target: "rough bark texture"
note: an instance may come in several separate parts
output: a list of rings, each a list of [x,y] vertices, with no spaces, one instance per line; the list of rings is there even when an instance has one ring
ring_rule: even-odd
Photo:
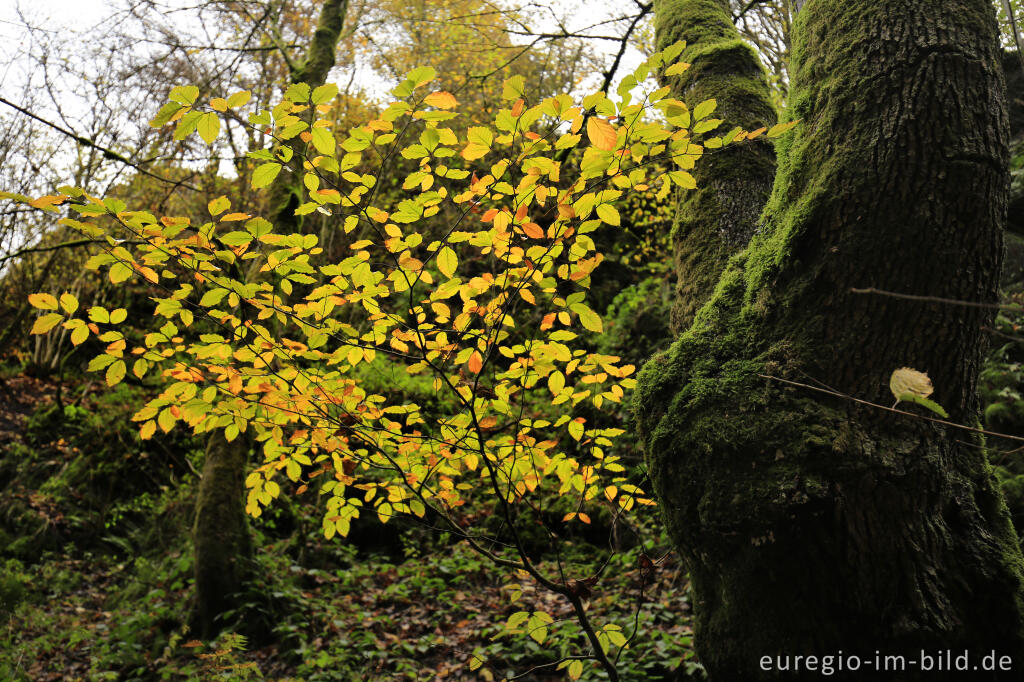
[[[975,387],[982,348],[981,326],[992,320],[992,310],[852,294],[852,286],[992,303],[996,300],[1007,196],[1007,121],[993,7],[988,0],[807,0],[796,21],[790,107],[801,123],[779,146],[779,170],[762,229],[726,269],[711,299],[670,350],[646,364],[634,403],[651,473],[670,532],[692,572],[699,654],[715,680],[820,678],[820,673],[763,672],[761,656],[891,653],[919,659],[920,650],[969,649],[977,662],[991,650],[1014,657],[1014,671],[1002,679],[1018,679],[1024,660],[1021,553],[979,436],[764,379],[763,374],[824,385],[864,400],[892,404],[887,384],[891,371],[905,365],[930,373],[937,400],[957,423],[973,425],[979,420]],[[910,666],[898,675],[872,674],[861,679],[944,679]]]
[[[343,29],[349,0],[324,0],[314,35],[303,61],[291,69],[291,83],[306,83],[315,88],[325,84],[329,71],[335,65],[337,44]],[[301,179],[304,173],[302,166],[302,150],[297,137],[290,142],[295,156],[290,164],[292,171],[272,185],[270,195],[270,205],[273,212],[272,221],[278,232],[285,234],[300,231],[302,218],[295,215],[295,210],[302,202],[303,189]]]
[[[729,258],[746,245],[757,227],[759,217],[770,192],[775,171],[775,154],[770,140],[762,139],[750,144],[732,146],[710,152],[693,172],[699,189],[681,192],[672,237],[678,291],[672,314],[672,328],[678,332],[689,326],[698,307],[708,299]],[[679,59],[692,65],[683,75],[667,79],[675,94],[692,108],[704,100],[715,99],[718,105],[714,117],[723,119],[722,132],[738,125],[748,130],[775,123],[776,116],[764,71],[754,50],[742,40],[731,20],[728,0],[657,0],[655,4],[657,38],[660,49],[684,39],[688,46]]]
[[[233,596],[243,588],[253,571],[253,551],[246,514],[243,507],[246,448],[242,447],[239,440],[229,443],[219,429],[209,437],[196,505],[193,533],[195,552],[194,570],[196,591],[195,625],[203,638],[213,638],[221,627],[216,618],[226,611],[238,607]]]

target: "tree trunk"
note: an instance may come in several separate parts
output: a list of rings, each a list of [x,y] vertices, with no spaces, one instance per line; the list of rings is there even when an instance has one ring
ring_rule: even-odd
[[[194,529],[196,600],[195,618],[205,638],[213,636],[220,629],[214,620],[225,611],[236,607],[230,596],[243,588],[249,576],[253,552],[244,507],[244,482],[246,467],[246,438],[242,435],[232,443],[228,443],[219,429],[210,434],[207,446],[206,459],[198,496]],[[336,47],[343,27],[348,0],[324,0],[316,30],[304,60],[298,64],[289,61],[292,83],[304,82],[314,88],[323,84],[336,59]],[[298,232],[301,224],[294,211],[300,201],[301,155],[296,151],[290,177],[274,185],[271,192],[271,204],[275,226],[280,233]]]
[[[688,327],[696,310],[708,299],[729,258],[747,244],[758,224],[760,215],[771,190],[775,169],[775,150],[768,139],[760,139],[748,144],[731,146],[709,153],[693,171],[699,188],[680,192],[677,215],[671,234],[677,278],[677,294],[672,313],[672,329],[678,333]],[[714,117],[724,119],[723,131],[738,125],[748,130],[775,123],[776,116],[764,70],[754,50],[744,42],[732,22],[728,0],[655,0],[657,41],[660,49],[684,39],[688,47],[678,58],[692,66],[680,76],[666,79],[675,96],[685,101],[691,109],[705,100],[714,99],[718,102]]]
[[[691,571],[699,654],[714,680],[821,678],[821,672],[778,671],[776,656],[907,656],[906,670],[892,675],[863,665],[860,679],[943,679],[943,674],[922,671],[921,652],[970,651],[972,666],[993,650],[1013,659],[1014,673],[977,672],[970,679],[1019,679],[1024,657],[1021,551],[978,435],[780,382],[772,377],[823,387],[873,403],[893,403],[886,384],[892,371],[905,365],[929,373],[952,422],[973,426],[979,421],[975,388],[983,339],[980,328],[994,317],[991,309],[851,293],[852,288],[868,288],[995,304],[1007,191],[1007,122],[994,12],[990,0],[808,0],[796,20],[790,101],[793,116],[803,122],[779,144],[779,169],[761,229],[723,274],[714,294],[670,351],[649,361],[641,375],[635,406],[652,477],[670,532]]]
[[[194,624],[201,637],[208,639],[216,635],[222,625],[216,619],[225,612],[238,606],[235,596],[244,586],[253,573],[253,550],[244,505],[244,480],[247,452],[242,437],[232,442],[227,441],[221,429],[211,433],[208,440],[204,465],[197,498],[193,534],[195,557],[194,569],[196,596]]]

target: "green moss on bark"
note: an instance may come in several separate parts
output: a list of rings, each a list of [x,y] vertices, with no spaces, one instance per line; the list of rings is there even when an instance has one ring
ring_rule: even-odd
[[[730,256],[745,245],[757,227],[759,215],[770,191],[774,170],[774,152],[770,142],[763,140],[754,143],[709,152],[694,173],[699,189],[679,193],[677,216],[671,233],[678,286],[671,324],[678,331],[688,326],[696,310],[709,296]],[[660,0],[656,5],[656,27],[659,45],[666,46],[684,39],[688,45],[678,59],[692,65],[683,74],[668,80],[676,96],[684,100],[691,108],[708,99],[717,101],[715,116],[724,120],[723,128],[738,126],[751,130],[774,123],[776,118],[765,74],[754,50],[742,41],[731,21],[728,3],[715,0]]]
[[[816,0],[799,15],[794,51],[791,115],[803,121],[779,146],[779,167],[771,199],[748,249],[731,259],[709,299],[670,350],[645,365],[634,405],[651,475],[671,534],[692,571],[699,652],[715,679],[771,679],[756,666],[761,655],[844,651],[868,655],[879,649],[909,654],[925,649],[1004,650],[1018,660],[1024,653],[1022,554],[980,441],[968,434],[778,382],[773,377],[830,387],[871,402],[889,402],[888,374],[907,365],[931,374],[937,397],[958,423],[977,423],[978,404],[974,389],[983,342],[979,331],[992,312],[852,294],[853,286],[994,303],[1006,193],[1006,128],[991,6],[981,0],[963,0],[926,7],[911,2]]]

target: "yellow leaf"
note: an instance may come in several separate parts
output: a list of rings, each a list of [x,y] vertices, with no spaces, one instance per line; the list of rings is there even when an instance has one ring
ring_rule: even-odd
[[[911,394],[926,398],[933,393],[933,385],[927,374],[907,367],[903,367],[894,371],[890,378],[890,389],[898,401],[903,394]]]
[[[79,306],[77,298],[69,293],[63,293],[60,298],[60,304],[64,311],[70,314],[75,312]]]
[[[437,257],[437,262],[439,270],[448,278],[453,277],[456,271],[458,263],[458,259],[453,249],[447,246],[443,246],[440,250]]]
[[[587,123],[587,136],[593,146],[602,150],[609,151],[614,150],[617,142],[617,134],[615,128],[609,123],[603,119],[596,117],[591,117]]]
[[[457,100],[451,93],[444,91],[437,91],[426,96],[424,100],[425,104],[441,109],[454,109],[457,105]]]
[[[140,438],[143,440],[147,440],[151,438],[154,434],[156,429],[156,424],[153,420],[145,421],[140,430]]]
[[[620,217],[618,212],[614,207],[609,204],[601,204],[596,207],[596,212],[599,218],[604,222],[611,225],[616,226],[620,226]]]
[[[220,130],[220,123],[219,118],[214,112],[209,112],[202,115],[198,120],[196,125],[196,129],[201,138],[208,144],[212,144],[218,135]]]
[[[56,310],[58,307],[58,301],[53,295],[46,293],[36,293],[28,295],[28,301],[33,307],[44,310]]]
[[[113,386],[121,382],[126,373],[126,366],[124,360],[117,360],[108,366],[105,377],[108,386]]]
[[[79,345],[87,339],[89,334],[89,328],[83,323],[81,326],[77,327],[71,331],[70,338],[71,342],[75,346]]]
[[[51,330],[56,325],[63,320],[63,316],[58,313],[50,313],[37,318],[32,328],[30,333],[34,335],[39,334],[44,334]]]
[[[221,196],[215,199],[214,199],[208,203],[208,209],[211,215],[215,216],[230,208],[230,200],[225,196]]]
[[[549,375],[547,381],[550,392],[551,391],[552,395],[557,397],[562,391],[565,385],[565,377],[561,372],[556,370]]]
[[[244,213],[231,213],[223,216],[220,220],[222,222],[227,222],[247,220],[252,217],[250,214]]]
[[[228,102],[223,98],[217,97],[210,100],[210,107],[216,111],[221,112],[225,112],[228,107]]]
[[[226,102],[228,107],[233,108],[241,106],[248,102],[251,97],[251,91],[241,91],[230,96]]]
[[[683,62],[677,62],[666,69],[664,73],[665,76],[673,76],[678,75],[684,72],[689,68],[690,64]]]

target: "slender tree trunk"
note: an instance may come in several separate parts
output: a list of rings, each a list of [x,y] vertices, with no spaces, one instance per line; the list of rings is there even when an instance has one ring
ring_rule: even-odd
[[[793,117],[803,121],[779,146],[779,169],[762,227],[744,253],[731,261],[711,298],[670,351],[650,361],[641,376],[635,406],[653,480],[670,532],[692,572],[699,653],[714,680],[819,679],[821,672],[778,671],[775,656],[902,655],[915,662],[894,675],[863,666],[860,679],[945,679],[942,673],[921,672],[921,652],[969,651],[973,665],[990,652],[1013,657],[1013,673],[974,673],[969,679],[1019,679],[1024,665],[1024,616],[1021,553],[980,436],[782,383],[767,376],[822,386],[874,403],[893,403],[887,387],[890,372],[905,365],[929,373],[951,421],[974,427],[979,417],[975,388],[983,339],[980,328],[994,316],[991,309],[854,294],[852,287],[995,303],[1007,193],[1007,122],[993,5],[989,0],[807,0],[796,20],[790,101]]]
[[[193,531],[195,556],[196,606],[194,615],[204,637],[211,637],[218,631],[216,617],[238,605],[229,596],[240,592],[251,574],[253,550],[244,508],[244,481],[246,468],[247,438],[243,435],[229,444],[219,428],[209,436],[202,479],[200,483]],[[316,30],[305,59],[299,64],[290,63],[292,83],[306,82],[312,87],[323,85],[336,60],[336,48],[344,23],[348,0],[324,0]],[[293,210],[298,206],[302,165],[297,152],[293,161],[292,183],[279,182],[270,195],[274,222],[279,233],[297,232],[301,225]]]
[[[763,138],[752,143],[727,147],[707,154],[693,171],[699,189],[681,192],[672,237],[678,291],[672,312],[672,327],[677,333],[688,327],[696,310],[708,299],[728,259],[747,244],[756,229],[763,208],[771,190],[775,169],[775,153],[770,141]],[[715,117],[723,119],[723,131],[736,126],[751,130],[775,123],[776,115],[764,71],[753,48],[744,42],[732,22],[728,0],[655,0],[656,31],[660,49],[684,39],[688,46],[678,60],[692,64],[682,75],[667,79],[675,96],[685,101],[691,109],[705,100],[716,99]]]
[[[213,638],[221,628],[217,619],[221,614],[238,606],[235,596],[246,584],[253,572],[253,547],[250,537],[247,517],[242,502],[244,498],[244,476],[247,456],[246,449],[240,445],[244,437],[228,443],[221,429],[211,433],[207,445],[204,465],[197,498],[193,532],[195,555],[196,608],[194,614],[194,625],[203,638]]]

